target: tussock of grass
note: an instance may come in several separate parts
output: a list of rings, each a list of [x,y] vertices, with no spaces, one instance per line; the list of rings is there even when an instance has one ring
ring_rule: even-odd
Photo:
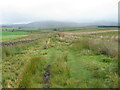
[[[45,62],[46,64],[45,58],[41,57],[32,57],[30,61],[23,72],[20,84],[19,85],[20,88],[35,88],[39,87],[42,83],[43,82],[42,79],[43,72],[45,67]]]

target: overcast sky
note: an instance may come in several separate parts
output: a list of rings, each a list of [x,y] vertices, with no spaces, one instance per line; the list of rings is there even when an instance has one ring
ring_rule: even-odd
[[[97,21],[104,21],[117,22],[118,12],[118,1],[120,0],[0,0],[0,23],[6,24],[21,23],[26,23],[36,21],[57,20],[55,21],[66,21],[83,22],[87,22],[89,23]]]

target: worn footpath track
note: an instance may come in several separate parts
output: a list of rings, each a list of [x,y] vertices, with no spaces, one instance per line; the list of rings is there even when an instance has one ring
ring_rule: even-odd
[[[44,74],[43,75],[43,84],[44,84],[43,88],[48,88],[50,87],[48,86],[50,82],[49,83],[51,72],[50,73],[51,65],[48,65],[46,69],[45,70]],[[46,87],[46,86],[47,86],[48,87]]]

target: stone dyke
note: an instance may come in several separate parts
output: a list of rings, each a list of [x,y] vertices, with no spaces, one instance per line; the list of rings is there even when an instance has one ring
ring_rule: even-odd
[[[6,46],[10,46],[18,44],[27,43],[39,40],[41,38],[36,38],[32,39],[26,39],[15,41],[10,41],[0,42],[0,46],[3,46],[1,47]]]

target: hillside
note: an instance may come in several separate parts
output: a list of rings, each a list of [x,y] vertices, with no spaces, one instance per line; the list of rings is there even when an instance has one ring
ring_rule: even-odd
[[[9,27],[20,28],[18,27],[27,28],[45,28],[58,27],[76,27],[89,26],[93,26],[106,25],[117,25],[117,23],[113,22],[103,22],[99,21],[101,22],[86,23],[82,23],[72,22],[68,22],[54,21],[40,21],[36,22],[32,22],[27,24],[15,24],[7,25],[3,25],[3,27]]]

